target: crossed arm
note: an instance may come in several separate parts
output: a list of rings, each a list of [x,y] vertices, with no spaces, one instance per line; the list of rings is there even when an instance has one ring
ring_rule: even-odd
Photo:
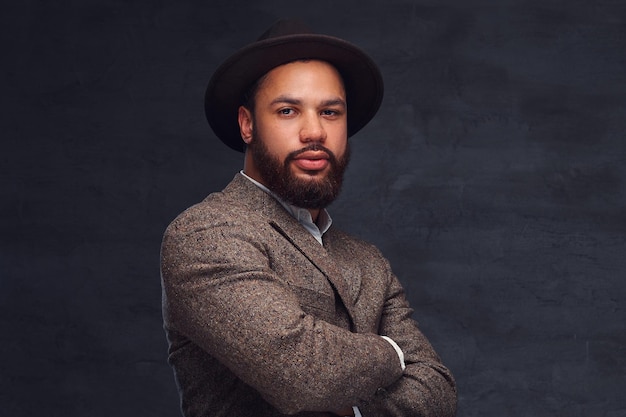
[[[450,416],[454,414],[456,394],[453,381],[413,322],[399,283],[393,277],[380,323],[379,333],[354,333],[304,312],[297,297],[281,277],[277,276],[270,266],[267,248],[239,234],[232,225],[205,228],[193,226],[166,234],[162,250],[163,261],[162,266],[166,326],[174,328],[230,369],[240,379],[257,390],[267,402],[284,414],[293,414],[304,411],[332,412],[341,415],[350,415],[350,406],[357,405],[364,416]],[[378,335],[387,335],[397,342],[405,353],[407,368],[403,374],[395,349]]]
[[[456,384],[449,370],[441,363],[440,359],[428,341],[418,328],[416,323],[411,317],[413,311],[405,298],[402,287],[387,264],[388,273],[391,281],[378,332],[379,334],[388,336],[396,342],[403,351],[406,367],[401,378],[390,385],[379,389],[373,397],[358,406],[363,416],[392,416],[396,417],[409,416],[431,417],[454,416],[456,412],[457,401]]]

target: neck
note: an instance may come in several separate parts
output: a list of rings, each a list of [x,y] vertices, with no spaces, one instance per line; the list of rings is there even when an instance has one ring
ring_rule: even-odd
[[[319,209],[306,209],[310,212],[312,219],[314,223],[317,223],[317,221],[319,214],[321,210]]]

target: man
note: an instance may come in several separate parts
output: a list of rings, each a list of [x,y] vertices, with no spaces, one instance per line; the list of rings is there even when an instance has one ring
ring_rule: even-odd
[[[167,229],[162,246],[162,272],[164,323],[169,342],[169,363],[174,367],[184,416],[233,416],[240,417],[361,415],[365,417],[388,416],[453,416],[456,410],[455,382],[413,320],[401,286],[383,257],[373,246],[335,229],[325,208],[338,194],[349,155],[348,139],[374,116],[382,100],[382,79],[376,65],[358,48],[337,38],[311,33],[296,21],[282,21],[270,28],[259,40],[234,54],[217,69],[208,86],[205,102],[208,121],[219,138],[231,148],[245,152],[244,168],[225,189],[183,212]]]

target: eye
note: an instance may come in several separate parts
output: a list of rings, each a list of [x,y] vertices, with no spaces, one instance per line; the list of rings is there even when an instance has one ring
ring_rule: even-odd
[[[282,108],[278,110],[278,113],[282,115],[292,115],[294,112],[295,111],[291,108]]]
[[[335,109],[325,109],[321,111],[321,115],[326,117],[330,117],[332,118],[340,116],[343,113],[339,110]]]

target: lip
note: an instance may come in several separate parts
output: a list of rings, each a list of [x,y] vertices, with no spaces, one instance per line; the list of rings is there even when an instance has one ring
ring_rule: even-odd
[[[325,169],[329,163],[329,156],[326,152],[322,151],[307,151],[300,154],[294,158],[294,162],[296,166],[303,170],[308,171],[317,171]]]

